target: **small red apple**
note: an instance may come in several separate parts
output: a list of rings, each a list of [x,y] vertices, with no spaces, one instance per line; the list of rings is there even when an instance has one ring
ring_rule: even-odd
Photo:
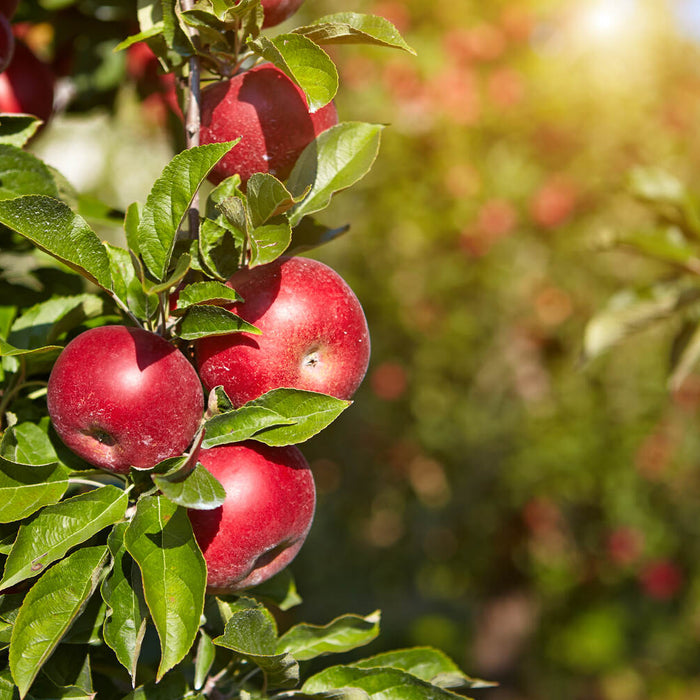
[[[277,25],[287,19],[299,9],[304,0],[262,0],[262,5],[264,12],[264,18],[263,27],[265,28]]]
[[[200,376],[207,390],[221,384],[234,404],[239,406],[274,388],[288,387],[325,393],[348,400],[359,386],[366,372],[370,354],[370,340],[366,319],[358,299],[344,280],[326,264],[307,258],[283,257],[269,264],[237,272],[226,282],[246,300],[228,308],[259,328],[263,335],[240,333],[204,338],[196,342],[196,358]]]
[[[12,59],[14,52],[15,44],[15,40],[10,23],[6,16],[0,13],[0,73],[6,70]]]
[[[34,115],[46,122],[51,115],[53,109],[54,87],[54,76],[49,66],[44,63],[20,40],[16,40],[13,58],[4,72],[0,74],[0,112],[13,113],[26,113]]]
[[[120,326],[105,326],[85,331],[68,343],[56,362],[49,378],[47,398],[48,410],[56,431],[67,447],[91,464],[115,473],[128,473],[130,467],[147,470],[164,459],[183,453],[192,440],[200,424],[204,401],[201,385],[193,367],[183,354],[162,337],[142,329]]]
[[[301,547],[311,526],[315,507],[315,485],[309,465],[296,447],[267,447],[253,441],[201,450],[198,459],[221,483],[227,494],[223,505],[213,510],[190,510],[189,515],[195,536],[203,552],[208,572],[207,583],[209,593],[227,593],[258,585],[277,573],[289,564]]]
[[[224,142],[241,137],[241,141],[211,171],[210,178],[215,184],[236,173],[240,175],[244,186],[255,172],[268,172],[283,180],[287,178],[302,151],[320,133],[339,122],[335,107],[332,102],[311,114],[304,93],[280,70],[271,64],[264,64],[239,74],[227,81],[222,81],[206,87],[201,94],[201,123],[200,140],[202,144]]]

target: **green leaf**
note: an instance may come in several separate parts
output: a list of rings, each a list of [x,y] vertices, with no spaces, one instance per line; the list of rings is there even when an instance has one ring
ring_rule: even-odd
[[[154,24],[149,28],[134,35],[129,36],[117,45],[114,49],[115,52],[123,50],[130,46],[150,38],[163,34],[164,29],[164,25],[162,21]]]
[[[231,231],[230,227],[209,219],[205,219],[200,226],[199,248],[200,258],[212,275],[220,280],[225,281],[238,269],[241,252],[241,243],[244,237],[242,233]]]
[[[342,12],[321,17],[310,25],[298,28],[292,31],[303,35],[319,44],[368,44],[404,50],[414,55],[417,53],[405,41],[399,32],[391,22],[383,17],[349,12]]]
[[[197,464],[194,469],[183,475],[179,474],[171,475],[153,475],[153,480],[164,496],[174,503],[186,508],[209,510],[220,507],[225,501],[226,493],[223,487],[213,475],[205,468],[201,464]]]
[[[189,700],[199,700],[188,695],[188,688],[187,683],[183,675],[179,673],[170,673],[161,682],[151,682],[137,688],[121,700],[179,700],[185,698]]]
[[[21,149],[35,134],[41,124],[41,120],[31,115],[25,114],[2,114],[0,117],[0,144],[14,146]]]
[[[24,697],[40,669],[77,617],[97,586],[107,555],[107,548],[103,546],[81,548],[50,569],[28,592],[15,622],[10,649],[9,659],[12,676],[19,689],[20,696]]]
[[[190,284],[181,289],[178,297],[176,311],[182,311],[196,304],[211,303],[233,303],[237,301],[242,301],[240,295],[230,287],[220,282],[214,281],[204,281]]]
[[[7,429],[4,434],[0,446],[0,456],[11,462],[27,465],[47,465],[57,461],[57,454],[46,432],[38,425],[28,422],[24,422]]]
[[[287,687],[295,685],[299,677],[298,664],[292,656],[286,653],[276,653],[277,631],[268,611],[259,606],[235,611],[227,622],[223,635],[213,640],[215,644],[234,651],[261,668],[267,677],[268,685],[272,687]]]
[[[310,39],[299,34],[288,33],[271,38],[264,36],[248,42],[248,46],[256,53],[276,66],[301,88],[306,95],[310,111],[315,112],[330,102],[336,94],[338,87],[338,74],[335,65],[326,52]]]
[[[50,169],[39,159],[15,146],[0,144],[0,200],[11,199],[23,195],[45,195],[49,197],[58,198],[58,190]]]
[[[329,203],[334,194],[351,186],[367,174],[377,156],[383,126],[358,122],[348,122],[336,125],[323,132],[311,143],[306,147],[297,161],[287,181],[287,187],[295,196],[299,195],[311,186],[309,193],[292,211],[290,220],[293,227],[305,216],[324,209]]]
[[[633,194],[646,202],[671,204],[682,206],[687,195],[686,189],[682,182],[668,172],[658,168],[651,168],[637,167],[632,169],[629,175],[628,187]]]
[[[208,336],[224,335],[235,332],[246,332],[258,335],[262,333],[256,327],[245,321],[235,314],[221,307],[206,305],[193,305],[187,312],[182,322],[178,335],[185,340],[193,340]]]
[[[481,688],[492,687],[497,684],[468,677],[444,652],[428,647],[414,647],[386,652],[356,662],[351,665],[360,668],[366,668],[389,667],[405,671],[410,674],[430,683],[445,688]]]
[[[2,506],[0,510],[0,523],[8,523],[25,518],[45,506],[57,503],[64,495],[69,483],[67,478],[68,470],[56,463],[39,466],[30,466],[13,463],[0,458],[0,502]]]
[[[146,292],[134,266],[134,261],[130,252],[105,242],[105,247],[109,257],[114,294],[134,315],[143,320],[147,320],[153,317],[158,311],[158,295],[152,292]]]
[[[587,324],[584,336],[584,359],[588,360],[598,356],[610,348],[633,334],[638,332],[668,318],[679,310],[690,304],[696,303],[700,297],[700,290],[672,283],[656,285],[652,287],[636,290],[629,289],[616,294],[609,302],[606,309],[597,313]]]
[[[99,531],[123,519],[129,499],[127,493],[113,486],[104,486],[93,491],[67,499],[57,504],[44,507],[38,514],[21,526],[14,546],[6,562],[4,574],[0,586],[0,590],[43,572],[51,563],[63,557],[73,547],[87,541]]]
[[[299,661],[309,660],[323,655],[346,652],[369,643],[378,636],[380,615],[377,611],[365,617],[348,614],[337,618],[327,625],[323,626],[318,626],[307,624],[300,624],[293,627],[278,639],[277,652],[287,652],[291,654]]]
[[[163,280],[166,276],[174,246],[177,232],[199,187],[213,167],[238,141],[210,144],[189,149],[178,154],[164,169],[152,188],[142,212],[138,230],[138,248],[149,271],[159,280]]]
[[[289,255],[295,255],[318,247],[334,240],[348,231],[350,226],[346,225],[332,229],[318,222],[310,217],[304,217],[296,226],[293,230],[292,234],[292,238],[288,252]]]
[[[30,240],[37,246],[104,289],[110,290],[111,286],[109,259],[105,248],[95,233],[82,218],[74,214],[68,206],[57,200],[41,195],[27,195],[16,199],[0,201],[0,222]]]
[[[145,599],[156,627],[161,644],[161,659],[157,674],[157,681],[161,679],[166,672],[181,661],[194,643],[203,609],[206,584],[206,565],[195,539],[186,510],[177,506],[163,496],[143,498],[138,502],[135,515],[125,534],[125,542],[127,550],[137,563],[141,571]]]
[[[16,319],[13,324],[7,342],[16,348],[27,349],[41,348],[47,350],[51,349],[43,347],[53,344],[62,334],[75,328],[89,318],[100,316],[104,310],[104,302],[99,296],[90,294],[83,294],[67,297],[56,297],[32,306]]]
[[[261,431],[272,427],[296,424],[296,419],[284,416],[276,411],[260,406],[253,406],[247,405],[240,408],[217,415],[205,422],[205,438],[202,443],[202,447],[207,449],[219,445],[241,442],[251,438]]]
[[[306,693],[324,692],[345,687],[357,688],[366,692],[370,699],[383,700],[387,698],[394,700],[453,700],[464,697],[432,684],[402,670],[391,668],[363,668],[344,666],[335,666],[324,670],[308,679],[302,686],[302,691]]]
[[[138,231],[140,224],[141,216],[141,212],[138,202],[133,202],[127,209],[124,219],[124,227],[128,248],[136,254],[140,252],[138,245]]]
[[[153,285],[147,282],[143,286],[151,293],[159,294],[175,287],[181,282],[190,270],[192,259],[189,253],[182,253],[177,257],[177,261],[175,267],[170,275],[166,280],[159,284]]]
[[[292,232],[291,226],[287,218],[282,215],[271,220],[267,223],[249,231],[250,258],[249,267],[267,264],[275,260],[286,251],[291,242]]]
[[[215,658],[216,649],[210,636],[202,629],[200,629],[200,634],[195,657],[195,665],[194,686],[195,690],[200,690],[204,685]]]
[[[268,580],[251,589],[247,590],[246,594],[255,598],[272,603],[277,606],[280,610],[285,611],[302,603],[302,599],[298,593],[294,579],[290,570],[286,568]]]
[[[136,677],[137,664],[146,627],[147,617],[147,610],[136,565],[126,550],[124,539],[127,523],[119,523],[113,529],[107,541],[114,563],[108,578],[103,581],[101,588],[102,598],[110,609],[103,626],[104,641],[115,653],[116,657],[129,673],[133,682]]]
[[[275,426],[257,433],[253,439],[271,446],[282,446],[304,442],[321,431],[337,418],[352,402],[315,392],[282,388],[273,390],[250,402],[241,407],[261,407],[272,410],[288,419],[293,420],[293,424]]]
[[[273,217],[283,214],[297,202],[282,182],[269,173],[254,173],[248,181],[246,192],[248,209],[251,223],[254,228],[259,227]]]

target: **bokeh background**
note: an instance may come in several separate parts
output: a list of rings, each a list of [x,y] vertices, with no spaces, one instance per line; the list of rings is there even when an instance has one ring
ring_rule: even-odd
[[[638,334],[593,360],[582,352],[586,324],[614,293],[664,273],[658,265],[601,244],[612,234],[648,225],[649,211],[629,193],[628,179],[634,167],[662,168],[693,188],[700,170],[700,2],[692,0],[308,0],[289,27],[341,9],[384,15],[399,27],[418,55],[350,46],[333,51],[341,73],[340,118],[386,123],[382,149],[371,175],[337,199],[322,219],[331,225],[352,224],[349,234],[312,254],[332,265],[352,284],[365,308],[373,337],[372,366],[351,410],[304,448],[318,481],[319,499],[315,525],[293,568],[304,603],[288,615],[320,624],[341,613],[383,610],[383,632],[373,651],[423,643],[443,648],[469,673],[501,684],[473,695],[494,700],[688,700],[700,697],[700,375],[692,374],[673,392],[666,385],[675,329],[672,322]],[[114,54],[115,35],[135,14],[130,2],[22,1],[16,21],[31,20],[25,38],[63,73],[58,98],[65,109],[33,144],[33,150],[63,172],[77,188],[120,209],[144,195],[180,142],[161,78],[132,55]]]

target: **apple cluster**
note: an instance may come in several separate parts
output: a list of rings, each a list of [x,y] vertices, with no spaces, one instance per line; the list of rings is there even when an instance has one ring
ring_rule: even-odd
[[[180,349],[160,335],[140,328],[119,325],[97,327],[83,332],[68,343],[53,366],[47,390],[48,411],[58,435],[73,452],[97,468],[124,475],[132,469],[149,470],[162,461],[188,451],[222,484],[227,496],[222,506],[212,510],[189,510],[193,530],[207,563],[209,592],[231,592],[259,584],[285,567],[299,551],[311,526],[315,505],[315,487],[310,467],[296,446],[270,447],[251,441],[202,449],[196,437],[201,431],[205,403],[204,392],[222,386],[236,408],[276,388],[304,389],[349,399],[362,381],[369,361],[369,333],[361,304],[345,281],[333,269],[313,259],[282,257],[269,264],[237,271],[227,282],[244,300],[227,307],[260,330],[261,335],[244,332],[202,338],[193,343],[193,363]]]

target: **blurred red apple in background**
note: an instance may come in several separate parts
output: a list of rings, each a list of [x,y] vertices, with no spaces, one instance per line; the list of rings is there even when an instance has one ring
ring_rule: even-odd
[[[4,72],[0,74],[0,112],[15,113],[26,113],[34,115],[46,122],[50,117],[53,109],[54,87],[54,76],[49,66],[44,63],[18,38],[15,42],[14,55],[9,65]]]
[[[263,27],[267,28],[278,24],[289,18],[293,14],[297,11],[302,4],[304,0],[262,0],[262,5],[264,12],[264,18]]]

